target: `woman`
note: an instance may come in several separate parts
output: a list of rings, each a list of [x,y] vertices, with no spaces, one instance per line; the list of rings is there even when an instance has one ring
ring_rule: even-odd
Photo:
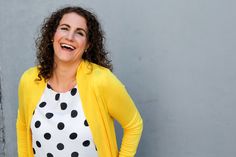
[[[19,104],[17,122],[17,131],[18,153],[19,157],[86,157],[88,156],[93,157],[97,156],[102,157],[130,157],[135,155],[141,135],[143,126],[141,117],[125,88],[119,80],[111,73],[112,67],[103,44],[104,37],[99,23],[94,14],[80,7],[68,7],[55,11],[49,18],[45,19],[44,23],[41,29],[41,36],[36,40],[37,50],[37,66],[29,69],[22,75],[19,85]],[[120,123],[124,130],[121,147],[118,152],[114,125],[114,119]]]

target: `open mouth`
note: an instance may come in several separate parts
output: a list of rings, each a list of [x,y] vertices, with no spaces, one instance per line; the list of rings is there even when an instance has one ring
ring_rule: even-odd
[[[68,50],[71,51],[75,50],[75,47],[74,46],[62,43],[63,44],[60,44],[62,49]]]

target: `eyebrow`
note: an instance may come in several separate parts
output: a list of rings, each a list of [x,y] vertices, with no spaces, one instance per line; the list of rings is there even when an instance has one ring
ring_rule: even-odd
[[[81,30],[85,32],[87,35],[87,31],[85,29],[78,27],[80,28],[75,29],[78,31]],[[66,24],[61,24],[58,26],[65,26],[70,28],[70,25]]]

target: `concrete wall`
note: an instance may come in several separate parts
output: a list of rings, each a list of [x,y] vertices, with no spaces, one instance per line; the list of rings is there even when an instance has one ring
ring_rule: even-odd
[[[143,1],[131,0],[127,1],[91,0],[72,1],[64,0],[42,0],[26,1],[11,0],[0,2],[0,66],[2,70],[2,84],[5,133],[6,149],[6,157],[16,157],[16,147],[15,123],[17,108],[17,86],[19,78],[23,71],[34,64],[35,51],[34,46],[34,41],[41,22],[50,12],[65,4],[79,4],[95,11],[101,21],[107,37],[107,46],[111,53],[115,69],[115,73],[126,86],[137,105],[144,119],[144,131],[136,157],[223,157],[236,157],[236,151],[236,124],[236,100],[235,96],[236,92],[236,52],[236,21],[236,0],[197,0],[193,1],[185,0],[153,0]],[[123,133],[117,124],[118,139]]]

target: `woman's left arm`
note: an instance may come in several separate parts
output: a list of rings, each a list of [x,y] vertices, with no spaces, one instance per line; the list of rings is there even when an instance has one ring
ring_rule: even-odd
[[[108,76],[104,79],[107,81],[103,83],[103,94],[105,98],[108,109],[109,114],[120,123],[124,131],[121,146],[119,153],[119,157],[131,157],[135,156],[136,152],[141,136],[143,128],[143,122],[139,112],[138,111],[133,101],[126,90],[124,85],[110,72],[108,72]]]

